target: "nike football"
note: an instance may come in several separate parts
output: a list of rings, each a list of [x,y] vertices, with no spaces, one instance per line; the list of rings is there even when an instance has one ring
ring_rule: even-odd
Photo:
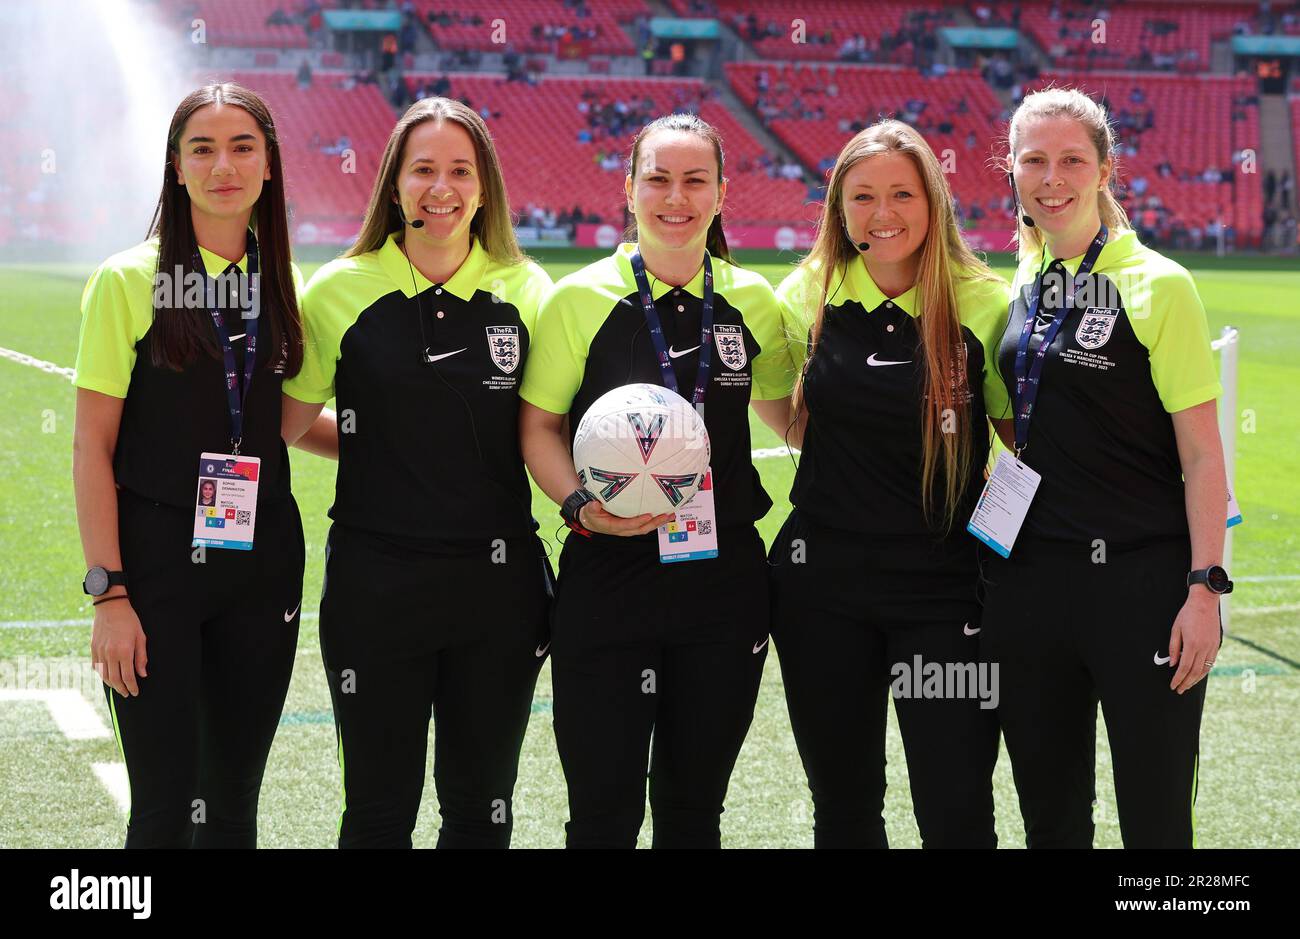
[[[675,512],[692,498],[704,480],[710,462],[710,446],[705,424],[693,406],[678,394],[666,388],[649,384],[630,384],[613,390],[596,399],[578,424],[573,445],[574,464],[581,482],[610,513],[622,517]]]

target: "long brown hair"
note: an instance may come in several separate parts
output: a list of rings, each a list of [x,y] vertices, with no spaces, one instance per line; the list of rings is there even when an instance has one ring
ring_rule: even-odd
[[[687,113],[678,113],[658,118],[644,126],[635,137],[627,164],[627,174],[635,181],[641,153],[641,146],[644,139],[658,131],[678,131],[695,134],[707,140],[713,147],[719,184],[723,182],[724,154],[722,140],[718,130],[696,115]],[[735,264],[727,244],[723,227],[722,213],[718,212],[711,221],[706,238],[706,249],[710,255]],[[635,215],[632,215],[624,234],[624,241],[633,242],[638,240]]]
[[[412,129],[428,121],[450,121],[464,128],[473,142],[477,166],[481,182],[483,203],[476,211],[470,224],[470,231],[490,257],[501,263],[516,264],[527,260],[519,247],[511,219],[506,189],[498,157],[489,130],[480,115],[461,102],[443,97],[433,97],[420,100],[411,105],[393,128],[382,156],[361,230],[356,241],[343,256],[351,257],[380,249],[391,233],[398,233],[400,241],[406,232],[399,205],[393,201],[405,145]]]
[[[1113,194],[1111,187],[1116,176],[1115,135],[1103,107],[1078,89],[1053,87],[1026,95],[1012,116],[1008,130],[1008,171],[1013,171],[1012,163],[1022,131],[1030,122],[1044,118],[1065,117],[1078,122],[1085,128],[1096,150],[1099,164],[1110,161],[1110,172],[1106,187],[1099,192],[1098,207],[1101,222],[1114,232],[1131,228],[1128,216]],[[1020,252],[1038,253],[1044,245],[1041,231],[1037,228],[1024,225],[1017,217],[1017,241]]]
[[[922,247],[918,273],[918,328],[925,372],[923,409],[921,485],[922,507],[927,518],[933,518],[933,488],[942,463],[944,502],[942,521],[944,530],[950,529],[970,477],[972,456],[972,431],[967,396],[967,383],[956,289],[958,279],[999,279],[968,247],[957,226],[950,189],[935,154],[920,134],[907,124],[886,119],[863,130],[846,143],[832,169],[818,231],[810,252],[799,264],[808,276],[807,312],[813,324],[809,355],[795,388],[795,406],[802,407],[804,376],[817,348],[833,277],[846,278],[850,264],[863,263],[855,246],[849,240],[842,203],[845,175],[859,162],[885,153],[901,153],[913,160],[925,188],[929,207],[927,236]],[[949,413],[955,418],[955,433],[943,430]]]
[[[175,166],[181,155],[181,137],[192,114],[206,105],[231,105],[243,109],[255,120],[265,138],[271,180],[265,180],[251,220],[256,233],[259,257],[259,288],[262,310],[269,311],[269,347],[272,353],[266,364],[269,369],[283,362],[285,377],[296,375],[303,359],[303,329],[291,267],[289,232],[279,140],[268,105],[254,92],[235,83],[216,83],[199,88],[184,98],[175,111],[169,127],[162,189],[148,234],[159,239],[158,274],[172,278],[177,267],[189,271],[197,246],[188,191],[179,181]],[[172,306],[155,304],[150,344],[152,360],[157,366],[180,370],[200,354],[218,357],[220,353],[205,311],[184,308],[182,285],[175,284]]]

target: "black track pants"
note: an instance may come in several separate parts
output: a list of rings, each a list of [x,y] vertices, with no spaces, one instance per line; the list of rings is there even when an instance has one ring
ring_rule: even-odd
[[[304,553],[302,526],[294,500],[260,506],[252,551],[207,548],[197,554],[192,546],[193,511],[156,503],[119,490],[119,537],[129,596],[147,637],[148,677],[139,678],[140,695],[124,698],[104,685],[129,777],[131,800],[126,847],[255,847],[258,798],[268,753],[280,718],[293,667],[299,623]]]
[[[508,848],[513,825],[512,797],[537,675],[546,653],[550,570],[539,541],[532,537],[504,542],[504,563],[497,563],[490,545],[471,555],[446,556],[419,552],[336,522],[330,530],[321,613],[322,652],[336,720],[345,798],[339,833],[339,847],[410,847],[425,780],[430,715],[434,722],[434,777],[442,820],[437,847]]]

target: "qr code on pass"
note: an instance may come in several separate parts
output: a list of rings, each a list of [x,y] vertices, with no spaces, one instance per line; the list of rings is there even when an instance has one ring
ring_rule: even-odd
[[[242,526],[249,525],[251,521],[250,510],[237,510],[236,513],[235,524]]]
[[[697,526],[699,535],[708,535],[712,533],[713,524],[712,520],[700,520]]]

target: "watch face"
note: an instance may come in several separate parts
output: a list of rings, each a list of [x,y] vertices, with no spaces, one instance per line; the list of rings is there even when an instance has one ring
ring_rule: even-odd
[[[1226,570],[1221,567],[1213,566],[1207,570],[1207,584],[1215,593],[1222,593],[1227,590],[1229,582],[1229,578]]]
[[[107,571],[101,567],[94,567],[89,570],[86,576],[84,587],[88,594],[94,596],[98,596],[106,592],[108,585],[108,578]]]

